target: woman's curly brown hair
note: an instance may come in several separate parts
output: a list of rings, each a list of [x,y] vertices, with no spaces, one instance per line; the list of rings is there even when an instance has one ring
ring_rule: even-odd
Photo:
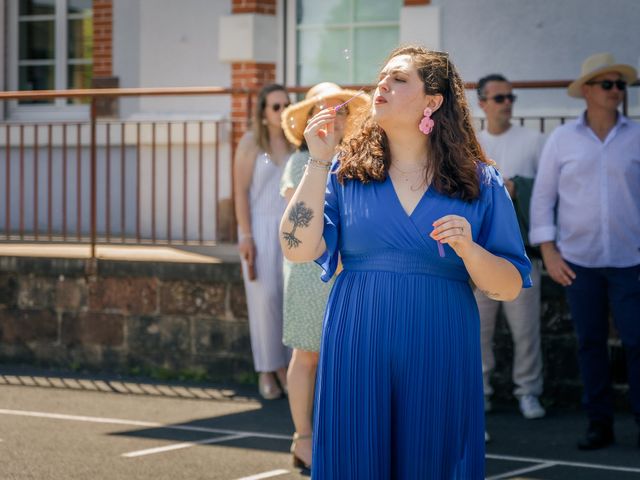
[[[424,92],[429,95],[442,94],[443,104],[432,116],[435,124],[432,131],[425,139],[429,143],[430,161],[426,173],[427,182],[431,179],[433,186],[441,193],[467,201],[471,201],[479,196],[480,188],[478,169],[480,163],[493,164],[486,157],[477,140],[471,121],[471,117],[465,94],[463,82],[446,53],[431,51],[419,46],[410,45],[397,48],[390,54],[385,63],[398,55],[410,55],[421,79],[424,83]],[[356,179],[364,183],[385,180],[391,160],[387,136],[380,126],[375,123],[370,112],[361,120],[361,128],[354,129],[356,133],[345,141],[340,148],[340,164],[337,173],[338,180],[342,183],[347,179]]]

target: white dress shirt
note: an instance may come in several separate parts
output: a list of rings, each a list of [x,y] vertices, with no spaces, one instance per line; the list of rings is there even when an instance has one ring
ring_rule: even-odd
[[[600,140],[587,124],[584,113],[579,119],[559,127],[551,134],[543,150],[534,187],[531,204],[531,219],[529,237],[533,245],[554,240],[564,260],[585,267],[628,267],[640,264],[640,125],[619,114],[617,122],[604,141]]]
[[[511,178],[515,176],[520,176],[528,178],[535,178],[540,156],[545,142],[545,136],[534,130],[516,125],[512,125],[508,130],[498,135],[491,134],[485,129],[478,134],[478,139],[487,156],[496,162],[499,170],[504,178]]]

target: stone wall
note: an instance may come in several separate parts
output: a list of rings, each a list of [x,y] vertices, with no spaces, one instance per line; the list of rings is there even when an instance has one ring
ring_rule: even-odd
[[[94,274],[88,274],[90,263],[85,260],[0,257],[0,361],[69,368],[84,368],[114,372],[195,371],[214,379],[236,379],[253,372],[244,291],[238,263],[194,264],[98,261]]]
[[[244,289],[238,263],[198,264],[98,261],[94,274],[89,274],[91,264],[85,260],[0,257],[0,362],[5,362],[129,373],[163,371],[171,373],[195,372],[214,380],[252,379],[253,372]],[[545,385],[543,399],[547,405],[578,406],[581,391],[573,329],[562,290],[547,277],[543,277],[542,333]],[[508,328],[503,318],[498,321],[495,338],[497,366],[493,379],[496,403],[512,402],[511,366],[513,349]],[[627,409],[624,358],[614,337],[611,349],[618,405]]]

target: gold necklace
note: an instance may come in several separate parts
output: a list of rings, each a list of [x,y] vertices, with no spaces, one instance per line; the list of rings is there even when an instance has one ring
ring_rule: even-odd
[[[419,169],[410,172],[406,172],[400,169],[392,164],[391,167],[395,168],[401,175],[400,179],[408,185],[411,191],[427,190],[425,187],[429,185],[424,176],[421,176],[418,183],[416,183],[416,177],[413,178],[410,176],[426,169],[426,165]]]
[[[399,172],[404,175],[408,175],[413,174],[426,169],[426,165],[423,166],[415,170],[411,171],[404,171],[395,165],[396,164],[391,163],[391,167],[395,169]]]

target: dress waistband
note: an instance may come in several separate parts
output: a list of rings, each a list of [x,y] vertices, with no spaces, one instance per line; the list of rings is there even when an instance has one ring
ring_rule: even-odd
[[[341,258],[345,271],[379,271],[403,274],[421,274],[437,276],[457,281],[466,282],[470,279],[468,273],[464,266],[453,265],[448,261],[437,257],[430,253],[393,250],[382,250],[363,254],[356,254],[344,253]]]

